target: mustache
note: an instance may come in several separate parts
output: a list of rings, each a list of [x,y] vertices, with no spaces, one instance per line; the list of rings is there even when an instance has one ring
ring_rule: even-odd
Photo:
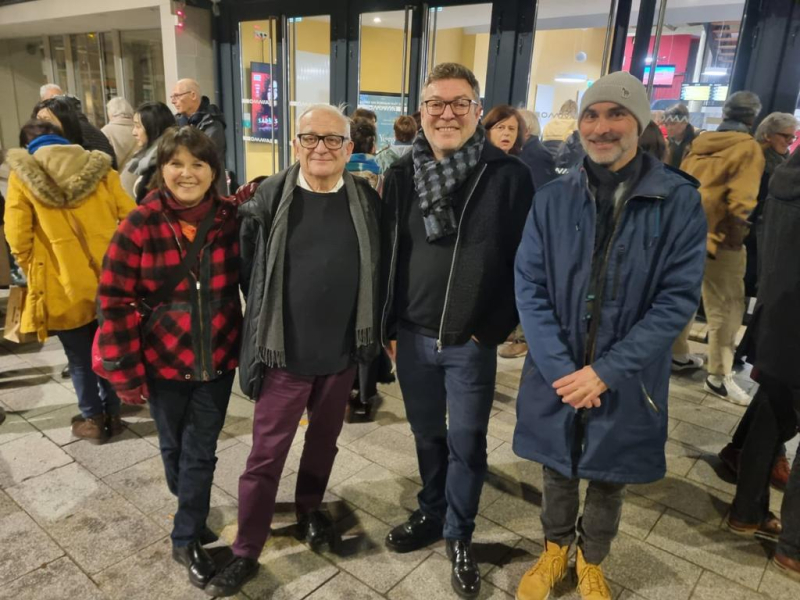
[[[614,134],[608,133],[607,134],[597,135],[593,135],[586,138],[588,141],[595,142],[612,142],[619,141],[622,136]]]

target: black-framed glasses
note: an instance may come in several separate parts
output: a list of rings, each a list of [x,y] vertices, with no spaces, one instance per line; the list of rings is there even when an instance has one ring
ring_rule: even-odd
[[[461,98],[449,102],[441,100],[428,100],[423,102],[429,115],[434,116],[439,116],[443,114],[448,105],[455,116],[462,116],[468,114],[472,105],[478,105],[478,102],[470,99]]]
[[[780,132],[776,134],[780,136],[789,144],[791,144],[798,139],[796,135],[792,134],[780,133]]]
[[[317,134],[309,133],[302,134],[298,134],[297,139],[302,147],[308,149],[313,149],[317,147],[321,139],[328,150],[336,150],[341,149],[348,137],[339,135],[333,135],[331,134],[322,136]]]
[[[184,95],[191,93],[191,91],[188,91],[186,92],[181,93],[177,94],[171,94],[169,98],[170,98],[171,101],[174,101],[180,97],[181,97]]]

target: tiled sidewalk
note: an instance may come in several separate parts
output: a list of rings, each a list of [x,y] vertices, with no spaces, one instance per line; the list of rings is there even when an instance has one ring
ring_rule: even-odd
[[[153,423],[144,409],[125,413],[129,431],[100,447],[70,438],[70,417],[78,412],[72,384],[59,378],[66,359],[57,339],[39,347],[0,346],[0,401],[9,414],[0,431],[0,598],[23,600],[144,599],[200,599],[206,596],[187,583],[184,570],[171,561],[169,535],[175,502],[165,486]],[[616,600],[749,600],[764,599],[799,600],[800,586],[770,566],[770,548],[733,535],[721,527],[734,487],[722,472],[716,453],[728,440],[743,410],[704,394],[699,375],[673,379],[670,406],[669,476],[659,483],[632,487],[626,502],[620,534],[605,565]],[[382,388],[383,400],[374,422],[346,424],[326,500],[345,541],[339,555],[315,554],[292,537],[294,485],[304,429],[300,430],[288,460],[279,496],[274,533],[261,558],[262,570],[239,597],[257,599],[363,600],[385,598],[396,600],[453,598],[443,545],[404,555],[388,553],[382,544],[385,534],[415,507],[415,495],[420,486],[413,442],[397,384]],[[541,549],[541,468],[516,457],[511,450],[516,392],[522,360],[500,361],[496,399],[489,432],[490,474],[483,494],[474,541],[485,578],[481,598],[513,598],[519,579]],[[210,524],[229,544],[236,534],[237,483],[251,444],[253,404],[239,395],[233,396],[219,448]],[[574,599],[579,596],[566,584],[553,598]],[[217,560],[226,561],[227,547],[218,543]],[[782,494],[773,494],[772,506],[778,511]]]

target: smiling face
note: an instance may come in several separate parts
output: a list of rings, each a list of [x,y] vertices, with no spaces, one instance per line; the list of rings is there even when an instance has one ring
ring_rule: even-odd
[[[147,146],[147,135],[145,130],[141,122],[141,116],[139,113],[135,113],[133,119],[133,123],[132,136],[136,139],[137,143],[137,148],[143,148]]]
[[[579,132],[582,145],[593,162],[608,168],[612,171],[618,171],[636,156],[638,141],[638,122],[628,110],[613,102],[600,102],[592,105],[584,112],[579,122]]]
[[[464,145],[472,136],[476,130],[481,110],[480,104],[471,105],[467,114],[460,116],[455,115],[450,105],[446,106],[443,113],[437,116],[430,115],[424,103],[421,112],[422,128],[434,154],[435,158],[439,160],[454,153]],[[444,79],[432,82],[425,88],[423,102],[429,100],[441,100],[445,102],[451,102],[458,99],[479,100],[475,98],[472,88],[465,79]]]
[[[184,147],[180,145],[175,153],[162,167],[162,176],[165,184],[176,200],[183,205],[189,207],[199,204],[213,184],[215,175],[209,164],[197,158]]]
[[[321,110],[313,110],[301,118],[298,130],[298,135],[307,134],[314,134],[321,137],[314,148],[304,148],[296,137],[293,142],[296,155],[300,163],[302,173],[313,189],[320,191],[326,191],[330,189],[338,182],[353,151],[353,142],[346,139],[341,148],[334,150],[327,148],[322,137],[330,135],[349,138],[349,129],[342,118],[329,111]]]
[[[519,134],[519,125],[517,119],[513,116],[498,122],[488,131],[489,141],[495,146],[507,153],[513,148]]]

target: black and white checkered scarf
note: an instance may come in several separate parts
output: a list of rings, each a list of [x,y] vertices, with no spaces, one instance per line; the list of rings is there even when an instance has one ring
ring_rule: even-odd
[[[419,199],[426,230],[426,238],[429,243],[446,236],[456,234],[458,225],[453,208],[454,199],[453,194],[467,179],[478,163],[481,156],[486,136],[484,126],[479,123],[473,136],[456,152],[437,162],[429,143],[421,128],[413,142],[412,155],[414,166],[414,183]]]

